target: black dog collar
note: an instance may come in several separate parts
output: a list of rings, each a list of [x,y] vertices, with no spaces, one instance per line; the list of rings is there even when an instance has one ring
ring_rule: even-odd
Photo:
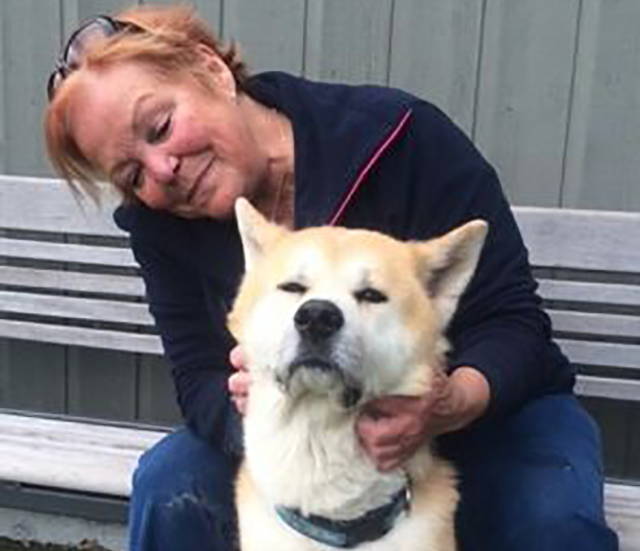
[[[410,486],[408,485],[395,495],[389,503],[368,512],[358,518],[346,521],[332,519],[315,515],[305,516],[301,514],[299,510],[282,506],[275,506],[276,512],[281,520],[298,532],[314,540],[334,547],[346,549],[354,548],[362,543],[378,540],[388,533],[393,527],[399,516],[410,509],[411,497]]]

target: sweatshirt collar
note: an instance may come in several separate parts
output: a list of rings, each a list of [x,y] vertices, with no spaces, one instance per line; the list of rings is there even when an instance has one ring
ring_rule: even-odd
[[[294,162],[296,191],[295,208],[295,226],[302,227],[341,223],[350,201],[384,154],[402,134],[411,116],[411,96],[400,91],[374,86],[350,86],[338,84],[317,83],[283,73],[272,72],[254,76],[249,83],[249,93],[259,101],[284,113],[291,121],[294,130],[295,156]]]

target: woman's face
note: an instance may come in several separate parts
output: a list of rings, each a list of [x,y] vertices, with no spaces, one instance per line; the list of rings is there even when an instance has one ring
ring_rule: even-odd
[[[207,217],[222,218],[232,215],[235,199],[240,196],[252,196],[268,177],[268,163],[241,100],[246,97],[237,95],[233,78],[217,65],[211,73],[211,91],[190,74],[162,79],[142,63],[125,62],[98,70],[80,70],[73,74],[69,115],[71,131],[82,153],[111,181],[119,188],[130,191],[151,208],[165,210],[184,217]]]

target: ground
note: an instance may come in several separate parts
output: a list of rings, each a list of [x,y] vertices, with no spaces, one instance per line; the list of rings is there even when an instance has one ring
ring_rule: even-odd
[[[0,551],[108,551],[104,548],[91,543],[83,544],[77,547],[72,547],[48,544],[46,545],[34,542],[18,542],[4,538],[0,538]]]

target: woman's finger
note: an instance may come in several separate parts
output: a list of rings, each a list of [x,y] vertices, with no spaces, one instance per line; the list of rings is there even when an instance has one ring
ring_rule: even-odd
[[[235,369],[243,371],[246,370],[246,366],[245,366],[241,348],[238,344],[230,351],[229,356],[229,360],[231,364]]]
[[[240,397],[232,395],[232,401],[234,405],[238,411],[241,415],[245,415],[246,414],[247,402],[246,396],[242,397]]]
[[[242,370],[231,375],[228,380],[228,387],[230,392],[233,396],[240,397],[245,396],[248,394],[250,383],[250,378],[248,374]]]

